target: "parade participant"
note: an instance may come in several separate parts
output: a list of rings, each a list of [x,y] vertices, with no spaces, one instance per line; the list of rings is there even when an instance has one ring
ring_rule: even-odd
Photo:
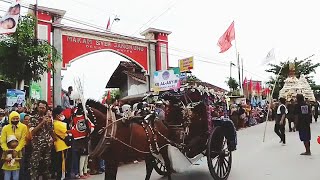
[[[295,106],[294,101],[295,100],[291,99],[287,106],[288,112],[287,116],[289,128],[289,132],[293,132],[291,131],[295,132],[295,129],[291,127],[293,126],[290,124],[294,123],[293,124],[295,123],[294,112],[294,108]]]
[[[319,115],[319,105],[317,101],[313,103],[314,108],[313,109],[313,115],[316,123]]]
[[[29,180],[31,179],[30,174],[29,167],[30,169],[30,160],[32,152],[32,148],[31,141],[32,137],[30,132],[29,129],[30,129],[29,124],[31,116],[28,114],[27,113],[24,117],[23,124],[25,124],[27,127],[26,144],[24,148],[23,154],[22,155],[22,159],[20,163],[21,167],[20,168],[20,176],[19,174],[20,180]],[[21,118],[21,113],[20,116]]]
[[[66,172],[65,177],[66,179],[71,178],[72,164],[73,159],[72,154],[72,150],[68,149],[66,157]],[[62,122],[66,123],[67,125],[67,130],[71,130],[72,126],[72,118],[73,110],[69,108],[63,110],[63,114],[65,117],[65,118]],[[72,148],[72,143],[71,146]]]
[[[68,87],[68,92],[64,93],[62,99],[62,104],[64,109],[71,108],[72,108],[72,107],[74,104],[74,102],[71,98],[71,94],[73,90],[73,87],[71,86]]]
[[[304,143],[305,149],[306,151],[300,154],[301,155],[311,155],[310,145],[311,135],[310,125],[312,116],[311,113],[311,109],[309,105],[304,101],[304,97],[302,94],[298,94],[297,97],[297,104],[295,105],[295,109],[294,114],[295,112],[296,125],[297,127],[296,128],[299,132],[299,136],[301,141]]]
[[[9,124],[4,127],[3,128],[1,134],[1,146],[3,150],[4,151],[8,151],[9,149],[6,142],[8,136],[13,135],[17,138],[18,142],[19,142],[17,148],[16,146],[15,151],[20,152],[24,147],[26,143],[27,127],[27,126],[21,123],[20,122],[20,117],[18,112],[14,111],[10,113],[9,118]]]
[[[231,104],[230,111],[230,118],[233,122],[236,128],[237,131],[239,128],[239,113],[237,107],[236,103],[235,105],[234,103],[232,106]]]
[[[70,147],[69,145],[68,147],[64,140],[67,136],[68,132],[69,134],[71,132],[67,130],[67,124],[61,121],[65,120],[65,116],[63,115],[63,111],[62,107],[57,107],[53,109],[53,116],[54,122],[53,126],[54,128],[54,132],[57,137],[55,142],[54,142],[56,154],[55,152],[55,166],[57,174],[56,178],[57,180],[61,180],[62,176],[65,171],[66,167],[65,156],[66,158],[66,152]]]
[[[5,153],[11,149],[7,146],[7,138],[12,135],[16,137],[18,141],[18,145],[14,148],[15,153],[21,153],[22,149],[25,147],[26,141],[27,131],[27,126],[21,123],[20,120],[20,116],[18,112],[14,111],[10,113],[9,118],[9,124],[4,126],[1,133],[1,145],[2,149],[4,152]]]
[[[31,142],[33,151],[32,156],[30,160],[30,171],[31,179],[33,180],[38,179],[41,173],[47,180],[52,176],[49,170],[49,166],[51,163],[51,149],[53,146],[53,141],[55,138],[53,133],[52,120],[46,113],[48,107],[47,102],[42,100],[38,102],[38,111],[36,115],[30,119],[30,131],[33,138]],[[41,167],[42,172],[39,172],[40,168]]]
[[[17,107],[16,111],[20,114],[25,112],[25,107],[24,107],[20,104],[18,104]]]
[[[19,162],[21,159],[21,151],[18,152],[14,150],[17,148],[17,147],[19,143],[15,135],[9,135],[4,143],[6,143],[9,150],[5,151],[2,155],[2,160],[4,160],[5,161],[2,167],[2,168],[4,171],[4,180],[13,180],[19,180],[19,176],[20,162]]]
[[[5,125],[2,125],[6,122],[4,121],[7,121],[7,117],[5,115],[5,111],[2,109],[0,109],[0,134],[2,130],[2,127]]]
[[[5,125],[9,124],[9,119],[5,110],[1,109],[0,110],[0,128],[4,127]]]
[[[280,143],[284,144],[282,145],[286,144],[285,131],[285,117],[288,112],[288,111],[285,105],[286,101],[286,99],[284,98],[280,98],[279,101],[280,101],[280,105],[278,106],[277,111],[276,120],[274,130],[277,135],[278,135],[280,139]]]
[[[84,113],[84,111],[81,103],[79,103],[75,111],[75,115],[73,119],[73,126],[71,130],[72,134],[74,138],[73,148],[74,172],[77,176],[81,178],[85,178],[88,177],[87,169],[88,161],[89,136],[93,131],[94,129],[94,125],[90,120],[85,118]]]
[[[240,120],[239,124],[239,128],[244,128],[245,124],[244,126],[246,120],[246,116],[245,109],[244,110],[245,105],[243,105],[239,104],[239,112],[238,110],[239,116],[239,122]]]

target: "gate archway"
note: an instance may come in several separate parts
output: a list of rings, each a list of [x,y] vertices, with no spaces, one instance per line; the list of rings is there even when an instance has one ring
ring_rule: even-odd
[[[159,70],[164,70],[168,68],[168,36],[171,32],[159,29],[149,28],[140,34],[146,38],[131,37],[109,32],[102,32],[66,26],[61,23],[61,19],[65,16],[66,11],[48,8],[39,6],[38,9],[38,38],[51,42],[51,31],[52,33],[52,43],[57,50],[62,54],[62,62],[57,62],[55,65],[56,70],[53,76],[53,84],[51,82],[51,75],[49,72],[46,78],[43,78],[44,83],[40,84],[47,84],[46,92],[47,96],[45,96],[49,104],[51,104],[51,86],[53,85],[53,97],[54,105],[61,105],[61,70],[67,69],[71,62],[73,62],[87,55],[103,51],[110,51],[122,56],[136,64],[142,68],[146,77],[147,75],[147,81],[150,91],[150,86],[153,82],[153,72]]]

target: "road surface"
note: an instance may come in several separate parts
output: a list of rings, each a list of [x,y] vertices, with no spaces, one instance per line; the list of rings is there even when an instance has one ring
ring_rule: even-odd
[[[274,122],[268,122],[266,137],[266,142],[262,142],[265,124],[262,124],[238,131],[238,150],[233,153],[233,163],[231,172],[228,180],[300,180],[304,179],[311,180],[320,180],[320,174],[318,170],[320,166],[320,146],[316,140],[317,136],[320,135],[320,122],[311,124],[312,135],[311,148],[312,156],[301,156],[300,153],[304,151],[304,146],[300,141],[297,132],[288,132],[288,127],[286,127],[287,145],[283,146],[279,143],[279,138],[274,134],[273,130]],[[172,175],[173,180],[191,180],[195,179],[200,180],[208,180],[212,179],[207,166],[206,158],[204,158],[198,163],[201,165],[194,165],[186,172]],[[122,180],[144,180],[145,172],[145,164],[141,161],[140,163],[121,166],[119,169],[117,179]],[[163,180],[167,179],[160,176],[154,171],[150,180]],[[99,180],[104,179],[104,174],[97,176],[92,176],[89,180]]]

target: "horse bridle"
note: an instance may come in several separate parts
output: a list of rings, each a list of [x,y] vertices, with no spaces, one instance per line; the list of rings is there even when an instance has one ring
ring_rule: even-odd
[[[100,134],[104,133],[94,150],[91,152],[90,156],[97,157],[101,156],[104,151],[108,148],[111,143],[111,141],[115,138],[117,127],[117,123],[115,123],[121,120],[121,119],[116,120],[114,112],[112,112],[111,107],[113,106],[107,106],[107,110],[106,123],[105,127],[104,127],[96,132],[98,132],[98,134]]]
[[[161,147],[159,147],[156,141],[158,140],[154,139],[155,143],[156,149],[154,149],[150,146],[151,144],[150,140],[148,140],[149,144],[150,151],[143,151],[136,148],[122,141],[116,137],[117,126],[117,122],[122,121],[129,118],[130,117],[124,117],[116,120],[114,112],[112,112],[112,106],[109,107],[107,107],[107,111],[106,126],[98,130],[98,134],[100,134],[104,133],[104,134],[100,139],[97,146],[95,148],[90,154],[90,156],[94,157],[98,157],[102,155],[107,148],[111,145],[112,141],[116,141],[136,151],[144,154],[155,153],[159,153],[159,150],[163,148],[165,145]],[[147,137],[149,137],[147,130],[146,132],[146,128],[150,128],[152,135],[152,137],[155,138],[155,134],[157,134],[164,138],[169,144],[174,144],[178,147],[180,146],[179,145],[170,140],[158,131],[155,127],[153,129],[150,124],[143,122],[141,124],[145,130]]]

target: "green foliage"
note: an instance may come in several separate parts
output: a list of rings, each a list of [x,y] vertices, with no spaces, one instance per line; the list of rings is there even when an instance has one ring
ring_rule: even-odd
[[[198,79],[195,75],[190,75],[188,76],[187,77],[187,82],[199,82],[202,80]]]
[[[105,92],[102,97],[103,98],[107,97],[108,93],[108,91],[110,91],[110,95],[111,97],[110,102],[114,102],[116,99],[120,99],[121,95],[121,93],[120,89],[116,88],[117,89],[113,89],[106,91]]]
[[[0,74],[1,74],[12,82],[23,80],[27,82],[40,80],[40,76],[46,72],[54,70],[54,66],[49,65],[51,64],[53,65],[55,61],[60,60],[60,56],[57,52],[55,48],[51,46],[48,42],[36,39],[34,34],[35,20],[32,16],[25,16],[20,19],[18,27],[15,33],[8,35],[2,35],[0,42]]]
[[[233,78],[231,77],[229,77],[227,81],[226,82],[226,83],[232,91],[236,91],[238,89],[239,85],[237,81]]]
[[[298,79],[301,75],[305,75],[306,78],[310,85],[313,90],[320,90],[320,86],[316,85],[313,79],[312,73],[316,74],[316,68],[320,66],[320,63],[315,63],[317,64],[312,63],[312,59],[313,55],[309,57],[302,60],[298,60],[296,57],[293,62],[295,66],[295,74]],[[289,75],[289,67],[290,61],[286,61],[284,62],[280,62],[280,64],[269,64],[270,68],[265,71],[269,72],[274,74],[267,83],[270,87],[273,87],[275,83],[276,79],[275,79],[277,74],[279,73],[280,72],[279,76],[279,78],[274,91],[273,98],[278,98],[279,94],[279,92],[282,88],[284,85],[284,81]],[[283,67],[281,71],[281,73],[280,70],[283,65]]]

